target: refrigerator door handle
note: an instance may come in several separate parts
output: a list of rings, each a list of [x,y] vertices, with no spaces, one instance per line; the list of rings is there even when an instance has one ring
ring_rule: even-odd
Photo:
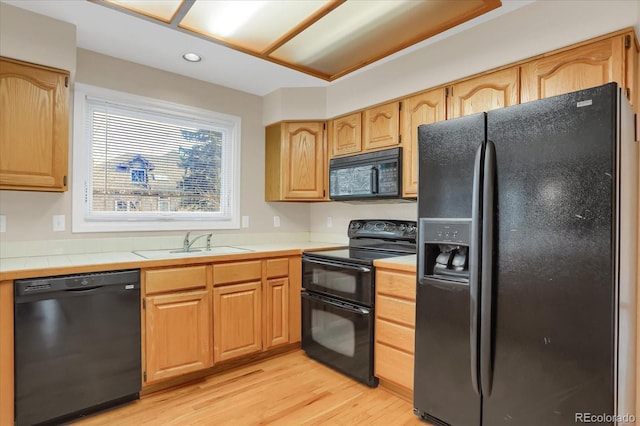
[[[483,152],[484,145],[482,142],[477,149],[475,160],[474,171],[472,206],[472,211],[471,234],[469,252],[469,280],[470,302],[470,370],[472,385],[475,392],[480,396],[479,375],[478,342],[478,313],[479,291],[479,273],[481,254],[481,223],[482,219],[480,206]]]
[[[494,196],[495,190],[496,156],[495,146],[492,141],[488,140],[486,146],[484,160],[484,169],[482,210],[483,210],[482,228],[483,232],[482,245],[480,304],[481,309],[480,318],[480,379],[483,397],[491,395],[493,374],[492,367],[492,326],[493,308],[492,304],[493,292],[492,283],[494,220]]]

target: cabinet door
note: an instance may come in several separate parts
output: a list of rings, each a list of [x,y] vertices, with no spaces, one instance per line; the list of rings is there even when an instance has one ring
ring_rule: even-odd
[[[68,110],[68,73],[2,58],[0,62],[0,189],[38,190],[45,191],[67,191],[68,146],[69,142],[68,127],[69,123]]]
[[[417,130],[419,125],[445,120],[446,104],[445,88],[441,88],[422,93],[403,100],[402,118],[403,126],[402,134],[403,136],[403,195],[406,197],[417,196],[418,176],[418,138]]]
[[[457,83],[451,86],[451,92],[449,97],[448,118],[454,118],[473,114],[513,105],[518,104],[519,100],[519,69],[514,67],[473,78]]]
[[[261,281],[214,287],[214,362],[223,361],[262,350]]]
[[[334,119],[329,122],[329,142],[331,149],[331,155],[332,157],[350,154],[359,153],[362,149],[362,137],[361,133],[362,129],[361,114],[360,112]]]
[[[413,389],[415,325],[415,272],[388,270],[379,267],[376,271],[375,354],[375,376],[400,386],[411,393]]]
[[[13,304],[14,300],[13,289],[13,281],[0,281],[0,425],[14,425],[14,351]]]
[[[522,88],[520,101],[525,102],[549,97],[597,86],[615,81],[624,87],[624,36],[604,40],[529,62],[521,66]]]
[[[270,279],[266,281],[265,296],[265,319],[264,323],[266,328],[265,333],[265,350],[275,346],[288,343],[289,339],[289,282],[288,278],[278,278],[276,279]]]
[[[147,384],[163,379],[202,369],[211,366],[210,334],[210,301],[208,291],[204,290],[199,291],[179,292],[147,297],[146,302],[146,360]]]
[[[627,95],[630,102],[636,112],[640,110],[638,107],[640,96],[638,92],[638,86],[640,83],[640,68],[639,47],[634,32],[623,36],[624,37],[625,51],[625,85],[623,86],[627,91]]]
[[[363,130],[364,150],[372,150],[397,146],[400,142],[399,135],[399,118],[400,102],[394,102],[368,109],[363,112]]]
[[[320,199],[324,198],[325,188],[324,128],[324,122],[310,122],[308,123],[285,123],[283,161],[284,165],[282,169],[285,199],[308,199],[313,198]]]

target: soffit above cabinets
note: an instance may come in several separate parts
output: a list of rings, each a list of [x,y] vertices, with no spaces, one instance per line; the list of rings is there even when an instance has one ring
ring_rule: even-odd
[[[501,6],[501,0],[236,0],[87,0],[167,26],[325,80],[331,81]]]

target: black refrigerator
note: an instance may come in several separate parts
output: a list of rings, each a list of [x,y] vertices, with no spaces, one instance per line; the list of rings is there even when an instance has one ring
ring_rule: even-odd
[[[635,367],[638,170],[638,150],[631,109],[616,83],[419,127],[419,186],[418,205],[419,229],[415,348],[414,413],[434,425],[473,426],[546,426],[571,425],[596,421],[600,424],[624,424],[635,412]]]

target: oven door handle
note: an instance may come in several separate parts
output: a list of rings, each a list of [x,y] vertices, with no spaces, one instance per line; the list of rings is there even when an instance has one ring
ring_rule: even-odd
[[[362,315],[369,315],[371,311],[367,308],[344,304],[334,301],[331,299],[309,293],[303,291],[300,296],[333,306],[345,311]]]
[[[318,259],[303,258],[303,262],[314,263],[327,266],[331,266],[340,268],[353,269],[357,270],[363,273],[367,273],[371,272],[371,268],[340,263],[336,263],[328,261],[316,260]]]

